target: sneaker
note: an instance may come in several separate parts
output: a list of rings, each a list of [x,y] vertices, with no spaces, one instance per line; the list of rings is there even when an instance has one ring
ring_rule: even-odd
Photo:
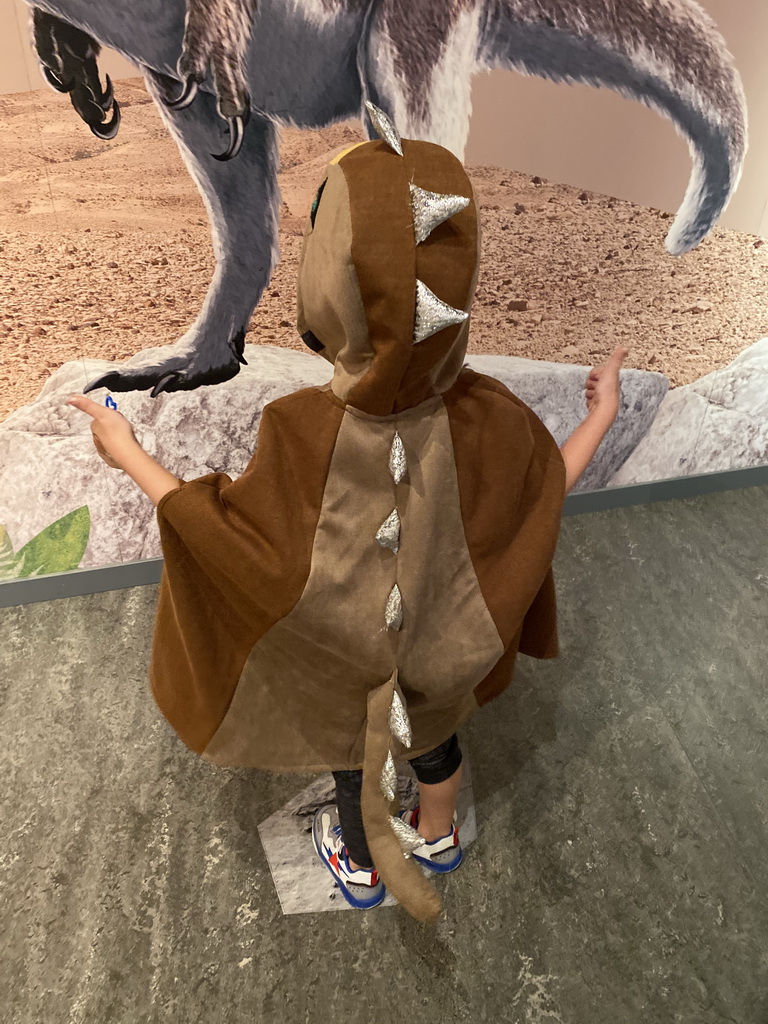
[[[445,836],[430,842],[426,841],[412,852],[413,858],[433,872],[440,873],[448,873],[458,868],[462,861],[463,854],[456,822],[455,814],[452,831]],[[402,811],[399,816],[405,823],[418,830],[420,806],[413,809]]]
[[[313,822],[312,835],[315,848],[318,855],[331,874],[346,901],[352,906],[358,909],[370,909],[382,903],[386,895],[386,890],[375,869],[367,870],[363,869],[355,870],[350,867],[347,851],[342,839],[336,806],[328,805],[316,811]]]

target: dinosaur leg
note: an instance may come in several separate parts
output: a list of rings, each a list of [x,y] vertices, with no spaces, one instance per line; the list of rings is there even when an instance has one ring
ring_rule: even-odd
[[[216,269],[199,316],[186,334],[176,343],[138,365],[135,360],[90,383],[87,390],[105,386],[114,391],[152,390],[153,396],[161,391],[193,390],[202,385],[221,383],[235,376],[243,359],[244,340],[250,316],[267,284],[277,260],[278,223],[280,204],[277,177],[279,155],[277,126],[261,116],[254,115],[238,161],[223,164],[210,155],[210,148],[220,134],[221,125],[214,97],[202,89],[195,104],[185,109],[169,112],[160,98],[162,83],[154,74],[147,73],[147,85],[203,197],[210,214]],[[185,274],[185,268],[180,265],[175,272]]]
[[[200,83],[210,77],[218,102],[219,115],[229,123],[230,140],[226,151],[216,158],[224,160],[230,159],[238,153],[242,144],[243,131],[249,115],[249,99],[246,81],[245,59],[250,40],[256,0],[188,0],[182,51],[177,68],[182,85],[180,94],[174,99],[165,96],[165,104],[172,110],[186,109],[195,99]]]

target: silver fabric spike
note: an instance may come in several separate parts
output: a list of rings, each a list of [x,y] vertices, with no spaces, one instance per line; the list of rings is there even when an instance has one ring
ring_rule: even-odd
[[[466,208],[470,204],[470,199],[456,195],[435,193],[411,184],[410,189],[416,239],[417,244],[423,243],[438,226]]]
[[[390,731],[406,748],[410,748],[412,743],[412,732],[410,722],[404,705],[399,693],[395,690],[392,701],[389,714],[389,725]]]
[[[397,584],[395,584],[392,589],[388,598],[385,613],[386,624],[388,628],[398,631],[401,627],[403,619],[402,599],[401,593]]]
[[[392,443],[389,460],[389,468],[395,483],[397,484],[401,483],[405,475],[407,467],[404,447],[402,441],[398,432],[396,432]]]
[[[391,751],[388,753],[381,777],[381,788],[384,795],[390,803],[395,800],[397,793],[397,772],[394,760]]]
[[[390,816],[389,821],[401,845],[405,858],[411,857],[412,852],[425,843],[424,839],[417,830],[398,817]]]
[[[417,294],[414,336],[414,343],[418,343],[448,327],[466,321],[469,315],[467,312],[455,309],[441,300],[421,281],[417,280]]]
[[[400,519],[396,508],[381,526],[376,534],[375,538],[379,545],[391,549],[395,554],[399,551],[400,528]]]
[[[394,124],[385,112],[381,110],[369,101],[366,101],[366,107],[376,132],[398,155],[402,157],[403,153],[400,136]]]

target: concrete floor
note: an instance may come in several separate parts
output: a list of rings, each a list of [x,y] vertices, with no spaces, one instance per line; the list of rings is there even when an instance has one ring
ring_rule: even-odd
[[[460,871],[440,882],[447,910],[436,928],[420,926],[398,909],[283,917],[255,827],[309,780],[214,768],[189,754],[157,714],[144,680],[156,589],[141,588],[0,611],[0,675],[3,721],[0,864],[0,1007],[11,1024],[234,1024],[506,1022],[524,1024],[766,1024],[768,1016],[768,753],[766,711],[768,599],[768,487],[567,518],[556,560],[563,655],[554,663],[520,659],[514,688],[474,718],[464,733],[473,769],[480,835]]]

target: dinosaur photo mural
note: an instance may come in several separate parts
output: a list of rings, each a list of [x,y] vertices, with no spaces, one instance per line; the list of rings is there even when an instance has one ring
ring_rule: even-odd
[[[42,0],[31,5],[34,43],[48,84],[69,96],[76,111],[98,138],[112,138],[120,126],[120,107],[109,79],[101,83],[96,60],[101,46],[113,48],[137,66],[202,196],[209,214],[216,268],[201,311],[190,328],[159,360],[118,368],[89,383],[89,389],[179,391],[224,382],[239,373],[248,323],[276,265],[280,201],[277,183],[279,127],[318,128],[359,116],[369,137],[374,134],[364,109],[368,99],[394,117],[404,137],[438,142],[463,158],[469,127],[472,76],[487,69],[506,68],[556,81],[605,87],[652,107],[670,120],[690,145],[694,168],[686,195],[667,237],[667,249],[677,256],[697,246],[715,224],[738,184],[746,148],[746,111],[741,83],[725,44],[710,18],[693,0],[435,0],[222,0],[215,4],[186,0]],[[503,112],[511,127],[515,111]]]

